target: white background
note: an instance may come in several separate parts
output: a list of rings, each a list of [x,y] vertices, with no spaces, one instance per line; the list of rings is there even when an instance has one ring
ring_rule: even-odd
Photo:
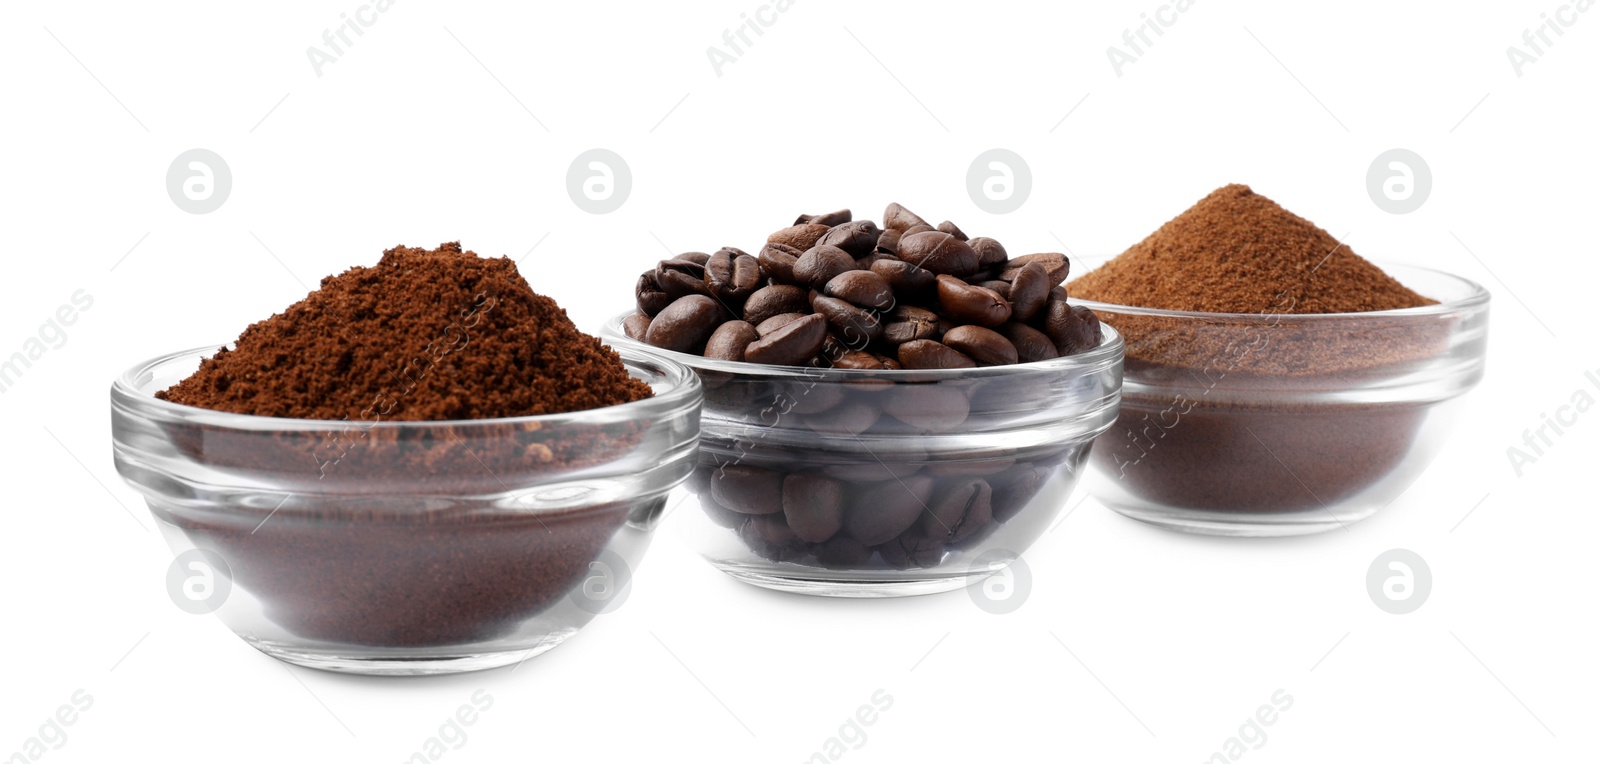
[[[1568,399],[1600,365],[1595,333],[1596,96],[1600,11],[1589,11],[1518,77],[1505,52],[1560,2],[1299,4],[1200,0],[1118,77],[1105,52],[1161,3],[881,5],[800,0],[718,77],[705,52],[762,1],[529,5],[399,1],[319,77],[305,55],[359,0],[342,3],[8,3],[0,12],[4,251],[0,354],[14,353],[79,288],[94,305],[0,400],[6,536],[0,562],[0,757],[11,756],[80,687],[95,703],[40,760],[404,761],[481,687],[496,703],[440,761],[806,761],[879,688],[895,701],[841,761],[1024,760],[1206,761],[1280,687],[1295,701],[1243,761],[1593,761],[1597,745],[1594,480],[1600,413],[1589,412],[1518,478],[1505,451]],[[1490,371],[1438,461],[1397,503],[1350,530],[1288,540],[1222,540],[1160,532],[1085,501],[1026,555],[1034,583],[1020,611],[991,616],[961,592],[897,601],[835,601],[774,594],[740,584],[702,563],[665,527],[622,608],[523,668],[419,680],[355,678],[287,667],[253,651],[212,617],[180,613],[162,586],[169,555],[137,495],[113,473],[106,390],[115,373],[155,354],[230,338],[301,297],[324,275],[376,261],[385,247],[459,240],[482,255],[509,255],[586,330],[629,305],[632,277],[671,250],[754,247],[797,214],[848,206],[874,218],[890,200],[1021,250],[1113,255],[1224,182],[1245,182],[1378,259],[1443,267],[1494,291]],[[1390,616],[1369,602],[1363,578],[1375,555],[1399,546],[1423,555],[1435,576],[1431,598],[1412,615]],[[1433,194],[1417,213],[1391,216],[1369,200],[1363,178],[1373,157],[1396,146],[1417,151],[1433,168]],[[632,167],[633,193],[616,213],[591,216],[568,199],[564,179],[571,158],[594,146],[617,151]],[[1013,215],[983,214],[965,193],[966,165],[995,146],[1022,154],[1035,177],[1031,198]],[[232,196],[210,215],[181,212],[163,187],[169,162],[196,146],[218,152],[233,170]]]

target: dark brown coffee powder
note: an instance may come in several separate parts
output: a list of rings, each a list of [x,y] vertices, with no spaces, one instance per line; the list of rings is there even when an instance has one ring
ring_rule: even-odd
[[[320,288],[279,314],[249,327],[233,346],[204,361],[198,372],[157,396],[186,405],[259,416],[344,421],[332,430],[314,431],[288,423],[281,429],[169,424],[172,442],[208,467],[281,489],[230,499],[225,512],[157,508],[157,516],[181,528],[195,546],[215,550],[228,561],[235,583],[258,599],[267,618],[296,637],[334,644],[384,648],[432,648],[485,642],[523,631],[532,618],[563,629],[583,613],[556,609],[629,519],[659,510],[660,499],[535,510],[517,503],[546,476],[618,459],[636,447],[648,422],[625,420],[601,424],[482,420],[580,411],[650,398],[650,386],[632,377],[615,352],[577,330],[556,303],[533,292],[508,258],[486,259],[449,242],[434,250],[395,247],[376,264],[325,278]]]
[[[156,397],[192,406],[251,415],[316,419],[431,421],[500,418],[579,411],[648,398],[649,386],[630,377],[615,353],[576,329],[559,305],[533,292],[509,258],[481,258],[452,241],[433,251],[400,246],[386,251],[376,267],[357,267],[323,280],[319,289],[281,313],[247,328],[232,349],[222,349],[193,375]]]
[[[1099,306],[1099,317],[1124,334],[1126,388],[1118,421],[1097,443],[1091,457],[1141,500],[1163,506],[1213,511],[1284,512],[1325,508],[1356,493],[1396,469],[1408,451],[1422,416],[1416,404],[1307,403],[1317,394],[1353,387],[1434,353],[1447,331],[1444,326],[1385,319],[1380,312],[1434,304],[1359,256],[1322,229],[1242,185],[1228,185],[1213,192],[1112,261],[1068,284],[1071,297],[1115,305],[1215,314],[1215,318],[1154,315]],[[1369,320],[1295,321],[1298,314],[1373,314]]]

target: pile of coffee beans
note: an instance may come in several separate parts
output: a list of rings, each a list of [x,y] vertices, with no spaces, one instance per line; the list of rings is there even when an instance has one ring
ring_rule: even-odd
[[[857,369],[952,369],[1043,361],[1092,349],[1101,343],[1101,325],[1092,310],[1067,304],[1068,258],[1056,252],[1011,257],[998,241],[985,237],[970,238],[949,220],[935,226],[900,205],[891,202],[880,225],[871,219],[855,220],[848,208],[820,215],[800,215],[793,225],[773,232],[756,256],[731,246],[712,253],[688,252],[664,261],[640,276],[635,289],[638,312],[623,321],[627,336],[660,348],[723,360],[778,365]]]
[[[740,541],[763,560],[814,567],[855,570],[931,568],[947,561],[952,553],[980,551],[992,535],[1031,506],[1036,508],[1007,543],[1025,547],[1066,499],[1083,447],[1072,445],[954,460],[914,460],[902,456],[853,464],[810,464],[787,455],[728,454],[703,447],[700,464],[688,485],[711,522],[734,531]]]

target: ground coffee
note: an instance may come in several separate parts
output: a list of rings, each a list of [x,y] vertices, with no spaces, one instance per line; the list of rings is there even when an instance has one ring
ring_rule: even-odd
[[[1445,330],[1374,313],[1434,304],[1360,257],[1322,229],[1240,184],[1218,189],[1113,260],[1067,285],[1074,298],[1127,306],[1228,315],[1193,317],[1150,315],[1097,306],[1101,319],[1117,327],[1126,340],[1125,387],[1118,423],[1097,442],[1092,458],[1141,500],[1164,506],[1215,511],[1293,511],[1325,508],[1357,492],[1394,470],[1408,450],[1422,415],[1415,404],[1368,405],[1306,402],[1319,393],[1350,388],[1435,352]],[[1290,315],[1372,312],[1370,319],[1302,321]]]
[[[293,418],[409,421],[500,418],[580,411],[650,397],[649,386],[630,377],[616,356],[595,338],[579,332],[555,301],[533,292],[509,258],[481,258],[452,241],[433,251],[400,246],[386,251],[376,267],[357,267],[323,280],[319,289],[281,313],[247,328],[232,349],[222,349],[192,376],[156,397],[188,405],[243,414]]]
[[[546,475],[616,459],[638,443],[643,422],[585,425],[483,420],[571,412],[636,401],[652,395],[649,386],[633,378],[615,353],[576,329],[556,303],[533,292],[508,258],[484,259],[449,242],[432,251],[396,246],[376,264],[325,278],[320,288],[280,314],[247,328],[233,348],[220,351],[194,374],[157,397],[188,405],[266,417],[343,420],[344,426],[315,433],[289,425],[257,429],[174,424],[173,441],[210,467],[282,489],[282,497],[243,497],[226,512],[157,511],[157,515],[183,529],[196,546],[215,550],[228,561],[235,583],[261,601],[265,616],[296,637],[346,645],[417,648],[478,643],[525,629],[572,590],[631,514],[659,509],[613,502],[554,511],[518,511],[514,500]]]

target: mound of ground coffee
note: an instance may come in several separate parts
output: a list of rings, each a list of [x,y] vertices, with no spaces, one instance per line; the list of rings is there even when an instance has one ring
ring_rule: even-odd
[[[481,258],[453,242],[432,250],[395,247],[373,267],[357,267],[323,280],[320,288],[282,313],[248,327],[233,346],[202,362],[199,371],[157,396],[181,404],[255,416],[340,421],[340,426],[316,430],[285,421],[282,428],[171,424],[167,429],[173,443],[190,458],[248,482],[278,489],[227,498],[225,510],[156,507],[156,515],[182,529],[194,545],[223,555],[237,585],[260,600],[265,616],[296,637],[329,643],[382,648],[425,648],[479,643],[528,630],[536,617],[553,630],[584,614],[554,610],[631,517],[656,511],[662,498],[524,511],[518,503],[547,476],[617,459],[637,446],[648,423],[628,420],[602,423],[485,420],[582,411],[650,398],[650,386],[632,377],[616,353],[576,328],[555,302],[532,291],[508,258]]]
[[[1348,313],[1410,308],[1434,303],[1391,278],[1321,228],[1242,185],[1234,184],[1219,188],[1118,257],[1070,283],[1073,296],[1106,303],[1172,310],[1223,313]]]
[[[433,251],[400,246],[386,251],[376,267],[357,267],[323,280],[319,289],[281,313],[247,328],[232,349],[222,349],[190,377],[156,396],[176,403],[242,414],[293,418],[409,421],[501,418],[581,411],[650,397],[649,386],[630,377],[618,357],[595,338],[579,332],[555,302],[532,291],[509,258],[481,258],[452,241]]]
[[[1072,297],[1110,304],[1096,307],[1101,319],[1116,327],[1126,340],[1125,386],[1118,422],[1097,442],[1092,458],[1134,495],[1155,505],[1222,512],[1288,512],[1325,508],[1356,493],[1394,470],[1408,451],[1423,413],[1416,404],[1310,403],[1321,393],[1352,388],[1436,353],[1447,327],[1380,313],[1434,304],[1359,256],[1322,229],[1242,185],[1228,185],[1213,192],[1112,261],[1068,284]],[[1192,317],[1153,315],[1115,309],[1116,305],[1213,314],[1241,314]],[[1305,314],[1372,314],[1324,321],[1295,320]]]

